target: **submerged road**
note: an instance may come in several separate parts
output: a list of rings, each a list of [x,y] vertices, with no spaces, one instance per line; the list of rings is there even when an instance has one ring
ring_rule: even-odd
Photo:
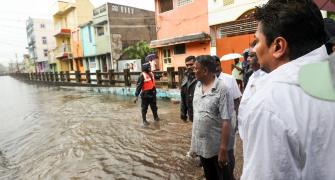
[[[152,122],[152,115],[150,111],[148,119],[151,123],[148,128],[141,128],[140,105],[132,103],[131,98],[63,90],[59,88],[27,84],[9,77],[0,77],[0,179],[155,179],[202,179],[202,170],[184,157],[190,146],[191,129],[192,123],[183,123],[179,118],[179,106],[166,101],[158,100],[159,114],[162,120],[157,123]]]

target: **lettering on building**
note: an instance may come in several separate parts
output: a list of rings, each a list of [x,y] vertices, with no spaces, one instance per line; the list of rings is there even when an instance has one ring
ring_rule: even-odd
[[[120,12],[126,14],[134,14],[134,8],[124,6],[112,5],[112,11],[116,12]]]

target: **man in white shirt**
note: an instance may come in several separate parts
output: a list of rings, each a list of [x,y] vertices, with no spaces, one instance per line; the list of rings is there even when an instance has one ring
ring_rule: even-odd
[[[263,77],[267,75],[267,73],[263,71],[260,67],[260,63],[259,65],[258,60],[256,53],[253,49],[256,43],[256,41],[254,41],[251,45],[251,47],[248,54],[248,61],[250,62],[250,66],[253,72],[249,79],[242,96],[241,103],[242,104],[246,103],[246,102],[252,95],[256,90],[256,85]]]
[[[255,17],[258,23],[256,38],[257,43],[255,49],[261,67],[269,73],[249,100],[239,112],[240,132],[243,142],[244,165],[241,180],[293,180],[297,179],[304,180],[313,180],[317,179],[330,180],[335,180],[335,110],[335,102],[317,98],[306,93],[299,84],[299,73],[302,66],[322,61],[328,57],[324,44],[325,40],[325,35],[321,13],[313,1],[299,0],[292,1],[282,0],[271,0],[262,7],[256,7]]]
[[[228,107],[230,112],[233,112],[231,121],[232,131],[230,135],[231,136],[231,140],[228,145],[228,155],[230,160],[230,175],[234,180],[234,173],[233,175],[235,164],[234,150],[235,138],[235,132],[237,128],[237,117],[236,119],[240,98],[242,95],[238,86],[235,78],[231,75],[222,72],[221,64],[220,59],[216,56],[212,56],[216,63],[216,75],[218,79],[223,80],[224,83],[227,87],[230,99],[228,101]]]

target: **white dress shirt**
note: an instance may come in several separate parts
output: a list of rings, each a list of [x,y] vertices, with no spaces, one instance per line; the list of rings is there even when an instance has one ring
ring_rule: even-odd
[[[241,104],[243,100],[249,99],[252,95],[253,94],[254,94],[256,90],[257,84],[260,80],[262,78],[267,75],[267,73],[260,69],[254,72],[253,73],[250,77],[246,87],[243,93],[242,99],[241,100]]]
[[[241,180],[314,180],[318,179],[327,180],[335,180],[335,102],[321,100],[308,95],[301,89],[298,83],[298,74],[300,69],[303,65],[322,61],[328,57],[325,46],[323,46],[295,60],[281,66],[267,75],[262,82],[257,84],[258,86],[254,94],[245,104],[241,104],[239,114],[239,128],[241,137],[243,141],[243,145],[244,165]]]
[[[228,105],[229,111],[232,115],[231,120],[231,124],[232,128],[231,129],[230,140],[228,146],[228,150],[232,150],[234,149],[235,139],[235,131],[237,118],[236,117],[236,113],[234,107],[234,100],[240,98],[242,95],[238,86],[235,78],[231,75],[224,73],[221,72],[218,78],[219,79],[223,80],[224,83],[227,87],[230,99],[228,101]]]

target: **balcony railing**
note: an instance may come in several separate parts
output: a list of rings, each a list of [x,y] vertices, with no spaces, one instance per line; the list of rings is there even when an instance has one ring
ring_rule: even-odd
[[[70,37],[71,35],[71,29],[65,28],[56,28],[55,30],[56,34],[53,36],[58,37],[67,37],[65,36]]]
[[[71,49],[69,44],[64,44],[60,46],[55,49],[54,48],[54,53],[55,57],[60,59],[69,58],[72,56]]]

